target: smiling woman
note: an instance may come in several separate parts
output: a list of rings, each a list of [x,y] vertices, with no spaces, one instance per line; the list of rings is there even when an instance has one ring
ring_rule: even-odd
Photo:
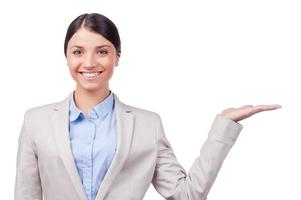
[[[67,62],[71,76],[76,82],[75,99],[79,99],[77,95],[82,95],[86,93],[85,91],[89,91],[89,93],[103,98],[108,95],[109,87],[109,81],[113,74],[114,67],[119,65],[118,64],[121,51],[121,46],[118,31],[115,25],[107,18],[101,15],[93,14],[84,14],[75,19],[70,25],[65,38],[64,51],[67,58]],[[86,115],[92,104],[78,103],[79,110],[80,108]]]
[[[117,96],[109,89],[109,81],[113,74],[114,68],[118,65],[121,53],[120,40],[117,28],[110,19],[100,14],[93,13],[80,15],[70,25],[67,31],[64,48],[70,73],[76,84],[75,89],[62,101],[30,109],[25,114],[19,140],[15,192],[15,200],[120,200],[141,200],[151,183],[165,199],[184,200],[205,200],[223,162],[228,153],[235,142],[242,128],[238,122],[259,112],[277,109],[281,105],[262,105],[256,106],[248,105],[237,108],[230,108],[217,115],[209,132],[208,137],[188,174],[178,162],[170,144],[166,138],[160,116],[156,113],[122,103]]]

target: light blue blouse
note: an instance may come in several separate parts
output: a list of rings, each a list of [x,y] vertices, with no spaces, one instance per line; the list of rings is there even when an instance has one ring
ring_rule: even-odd
[[[77,169],[87,196],[88,200],[94,200],[104,177],[111,163],[116,151],[117,141],[116,118],[114,106],[114,97],[111,90],[109,96],[90,110],[87,118],[84,116],[83,112],[79,110],[76,106],[73,98],[71,98],[69,110],[69,134],[72,151]]]

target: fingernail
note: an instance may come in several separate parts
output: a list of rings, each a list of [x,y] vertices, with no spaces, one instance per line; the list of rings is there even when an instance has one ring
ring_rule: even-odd
[[[278,109],[283,107],[280,105],[276,105],[277,110]]]

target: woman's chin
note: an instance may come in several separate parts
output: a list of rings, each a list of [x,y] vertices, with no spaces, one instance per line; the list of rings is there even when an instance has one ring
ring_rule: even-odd
[[[100,86],[92,85],[91,84],[87,85],[86,84],[84,85],[77,86],[77,89],[84,91],[91,92],[93,92],[101,90],[101,87]]]
[[[85,84],[83,85],[77,85],[77,89],[88,92],[96,92],[101,90],[106,87],[101,87],[100,85],[92,84]]]

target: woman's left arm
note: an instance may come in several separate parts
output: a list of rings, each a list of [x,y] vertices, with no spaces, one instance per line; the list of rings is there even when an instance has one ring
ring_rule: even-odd
[[[155,171],[152,182],[157,191],[166,199],[175,200],[193,200],[195,199],[206,200],[209,191],[216,178],[219,170],[224,160],[238,136],[242,128],[237,122],[260,112],[276,109],[282,107],[279,105],[265,105],[253,106],[248,105],[238,108],[231,108],[224,110],[221,114],[217,115],[209,132],[208,137],[201,149],[199,155],[187,173],[177,160],[173,152],[172,148],[165,135],[160,117],[159,119],[158,134],[158,157]]]

